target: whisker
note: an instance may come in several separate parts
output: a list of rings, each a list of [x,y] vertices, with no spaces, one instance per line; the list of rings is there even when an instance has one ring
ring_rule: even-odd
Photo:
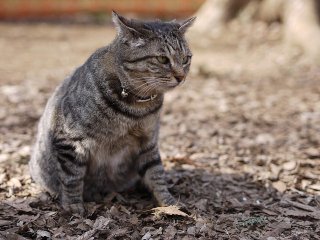
[[[142,91],[139,91],[138,95],[142,94],[140,95],[145,96],[152,88],[153,90],[153,87],[157,85],[157,82],[151,82],[142,89],[140,90]]]
[[[138,91],[138,94],[143,91],[144,91],[144,89],[151,83],[148,82],[146,82],[142,84],[137,87],[134,87],[133,91],[134,90]]]
[[[126,90],[130,93],[135,94],[142,96],[150,95],[149,94],[149,92],[158,88],[160,84],[164,84],[168,83],[169,77],[140,77],[136,78],[130,79],[135,82],[141,82],[137,85],[132,84],[132,88]]]
[[[151,91],[149,90],[155,90],[158,85],[158,82],[156,81],[154,81],[152,82],[144,88],[139,91],[139,95],[140,93],[143,97],[144,96],[148,93]]]
[[[149,83],[147,82],[145,82],[143,83],[138,86],[133,86],[133,89],[129,90],[129,92],[133,93],[134,90],[136,90],[136,91],[140,89]]]

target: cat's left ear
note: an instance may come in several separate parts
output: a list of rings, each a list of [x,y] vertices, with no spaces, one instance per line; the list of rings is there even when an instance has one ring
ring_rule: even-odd
[[[188,19],[179,24],[180,25],[179,30],[183,35],[187,30],[190,26],[191,27],[194,22],[196,18],[197,17],[192,17]]]
[[[120,15],[114,11],[112,11],[112,19],[117,29],[118,33],[118,35],[136,35],[140,34],[132,25],[131,21]]]
[[[134,20],[130,20],[122,16],[121,16],[114,11],[112,11],[112,19],[117,29],[118,35],[124,37],[128,39],[140,38],[142,36],[148,36],[149,32],[148,30],[144,28],[143,24],[138,21]]]

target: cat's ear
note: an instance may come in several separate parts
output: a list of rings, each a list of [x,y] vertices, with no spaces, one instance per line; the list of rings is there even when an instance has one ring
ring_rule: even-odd
[[[124,18],[126,17],[121,16],[114,11],[112,11],[112,19],[117,29],[118,35],[123,35],[121,36],[130,35],[131,37],[137,35],[137,36],[142,34],[141,33],[137,28],[132,22],[131,20]]]
[[[180,25],[179,27],[179,31],[184,34],[191,25],[192,27],[192,25],[194,22],[196,18],[197,17],[192,17],[188,19],[179,24]]]

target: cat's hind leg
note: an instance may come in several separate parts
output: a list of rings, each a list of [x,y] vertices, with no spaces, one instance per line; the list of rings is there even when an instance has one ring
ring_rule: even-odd
[[[55,163],[56,162],[52,153],[48,147],[47,142],[42,139],[38,139],[32,150],[31,158],[29,162],[29,171],[32,178],[36,183],[53,197],[55,198],[59,195],[60,187],[60,183],[57,174],[57,167]]]

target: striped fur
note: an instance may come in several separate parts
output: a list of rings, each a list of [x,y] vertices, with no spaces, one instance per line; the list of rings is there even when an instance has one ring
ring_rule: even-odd
[[[130,20],[113,13],[113,19],[118,30],[118,34],[116,38],[111,44],[96,51],[92,56],[58,87],[48,102],[39,124],[37,137],[29,165],[30,171],[33,179],[49,192],[59,197],[64,209],[76,213],[84,214],[83,200],[100,200],[107,193],[113,191],[122,191],[132,186],[140,179],[152,193],[158,204],[162,206],[177,203],[168,191],[163,175],[164,172],[158,148],[159,116],[163,101],[163,96],[165,92],[178,85],[185,77],[189,70],[191,53],[184,38],[184,31],[192,24],[193,18],[182,23],[172,22],[142,22],[135,20]],[[156,95],[155,100],[138,102],[152,95]],[[127,97],[122,96],[121,91],[127,91]]]

